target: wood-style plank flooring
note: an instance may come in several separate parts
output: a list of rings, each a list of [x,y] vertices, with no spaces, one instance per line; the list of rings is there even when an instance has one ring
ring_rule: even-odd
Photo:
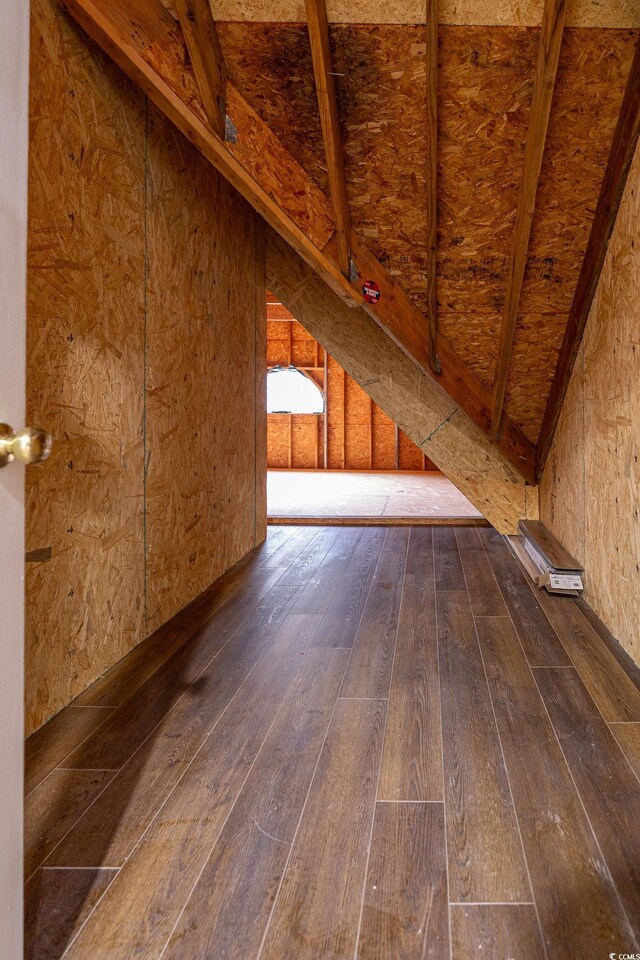
[[[612,954],[640,954],[640,691],[636,676],[579,603],[535,592],[502,537],[485,527],[271,527],[263,545],[27,742],[26,850],[26,957],[31,960],[342,960],[604,960]]]

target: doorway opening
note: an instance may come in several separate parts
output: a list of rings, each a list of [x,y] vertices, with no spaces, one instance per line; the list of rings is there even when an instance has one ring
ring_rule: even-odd
[[[267,502],[270,523],[291,523],[298,521],[378,523],[458,521],[467,524],[485,522],[481,514],[453,484],[284,307],[268,293],[267,354]]]

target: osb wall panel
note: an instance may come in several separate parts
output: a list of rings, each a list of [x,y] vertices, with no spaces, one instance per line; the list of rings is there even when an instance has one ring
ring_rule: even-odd
[[[30,733],[143,638],[144,626],[143,511],[143,417],[144,99],[59,11],[53,0],[32,0],[28,309],[28,422],[44,425],[55,437],[54,453],[45,464],[27,471],[27,551],[43,558],[26,563],[26,730]]]
[[[326,412],[324,416],[268,414],[268,445],[267,462],[269,468],[319,469],[324,467],[324,417],[327,416],[327,468],[355,470],[436,470],[435,465],[399,430],[397,439],[394,423],[332,357],[328,357],[326,391],[324,379],[324,352],[315,339],[297,321],[269,321],[267,337],[267,366],[292,364],[302,369],[325,391]]]
[[[638,318],[640,314],[640,148],[636,153],[570,387],[541,486],[541,517],[586,566],[586,599],[635,660],[640,663],[640,519],[637,507],[640,500],[640,351],[638,347]],[[582,509],[575,509],[577,500],[582,501]]]
[[[32,4],[28,285],[28,422],[44,425],[54,436],[54,451],[47,463],[27,471],[26,733],[34,731],[263,537],[266,527],[266,477],[265,370],[266,335],[264,233],[245,205],[168,129],[152,114],[152,142],[147,144],[145,99],[69,20],[54,0],[35,0]],[[151,535],[146,591],[155,607],[145,623],[144,463],[145,423],[145,323],[152,337],[148,346],[150,395],[146,403]],[[172,404],[190,402],[189,420],[175,416]],[[144,188],[147,153],[152,164],[148,189]],[[145,296],[145,246],[150,285]],[[228,439],[235,418],[235,444]]]
[[[541,23],[544,0],[438,0],[438,19],[441,24],[528,26],[537,26]],[[327,0],[328,18],[333,23],[376,23],[417,24],[425,23],[425,0],[391,0],[383,4],[376,0]],[[608,0],[607,4],[599,0],[568,0],[566,18],[567,25],[587,27],[640,27],[640,10],[634,0]],[[214,13],[221,20],[242,21],[305,22],[305,10],[303,0],[215,0]],[[163,0],[167,7],[172,0]]]
[[[501,316],[533,86],[538,30],[522,26],[442,26],[439,31],[439,161],[438,304],[440,329],[489,390],[492,386]],[[568,28],[565,33],[538,198],[506,404],[507,412],[533,441],[537,440],[542,412],[594,210],[633,49],[635,31],[627,29],[592,30]],[[425,254],[425,29],[416,25],[334,24],[331,33],[350,207],[354,226],[422,310],[426,307]],[[301,23],[243,23],[220,23],[221,39],[232,81],[325,192],[326,171],[306,26]]]
[[[255,328],[256,294],[256,219],[252,210],[160,113],[150,107],[148,147],[147,416],[147,627],[150,632],[177,612],[255,545],[256,403],[257,366]]]

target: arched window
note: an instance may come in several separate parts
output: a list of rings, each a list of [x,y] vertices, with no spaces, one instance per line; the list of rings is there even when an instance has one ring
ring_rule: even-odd
[[[267,382],[267,413],[305,414],[323,414],[325,409],[324,394],[316,384],[304,373],[293,366],[286,367],[275,366],[268,371]]]

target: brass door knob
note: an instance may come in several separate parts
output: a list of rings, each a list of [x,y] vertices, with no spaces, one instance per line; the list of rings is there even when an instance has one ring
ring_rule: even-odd
[[[47,459],[51,451],[52,443],[52,438],[46,431],[37,427],[27,427],[15,433],[8,424],[0,423],[0,469],[15,459],[26,465],[37,463]]]

